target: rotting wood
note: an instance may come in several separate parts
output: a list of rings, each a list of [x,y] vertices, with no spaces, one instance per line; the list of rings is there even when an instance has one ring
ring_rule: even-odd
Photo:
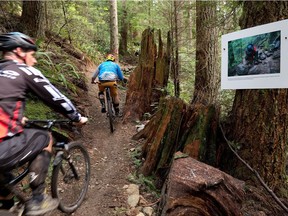
[[[182,158],[180,158],[174,161],[170,172],[162,192],[162,198],[160,207],[158,211],[158,215],[165,216],[187,215],[192,216],[200,216],[198,215],[207,216],[241,216],[241,204],[244,197],[244,182],[234,178],[219,170],[206,164],[200,162],[190,157]],[[178,155],[183,153],[177,152]]]

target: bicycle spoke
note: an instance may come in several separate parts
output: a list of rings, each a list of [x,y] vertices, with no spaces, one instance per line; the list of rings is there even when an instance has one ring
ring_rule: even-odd
[[[65,212],[72,212],[80,205],[84,198],[88,188],[88,184],[90,175],[90,165],[88,153],[84,149],[81,145],[76,143],[69,151],[69,160],[63,159],[57,170],[57,166],[53,172],[53,187],[52,192],[55,196],[59,198],[60,202],[60,208]]]

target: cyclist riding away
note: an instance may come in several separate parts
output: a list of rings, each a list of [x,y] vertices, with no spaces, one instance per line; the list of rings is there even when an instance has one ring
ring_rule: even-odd
[[[119,106],[120,102],[117,89],[117,80],[126,80],[118,64],[116,63],[115,62],[115,58],[113,54],[108,54],[105,61],[98,66],[96,70],[93,74],[91,84],[95,83],[95,80],[98,76],[99,99],[102,107],[101,112],[104,113],[106,112],[105,105],[104,93],[105,87],[109,87],[110,89],[113,102],[113,106],[115,111],[116,116],[120,116],[119,111]]]
[[[80,115],[70,100],[58,91],[40,71],[33,67],[37,61],[34,55],[37,50],[37,46],[29,36],[18,32],[12,32],[0,35],[0,50],[4,59],[0,61],[0,84],[1,88],[0,95],[0,173],[6,173],[7,180],[11,179],[10,171],[14,168],[29,162],[30,186],[32,190],[32,198],[26,203],[25,207],[26,215],[41,215],[56,208],[60,202],[56,199],[53,199],[44,193],[45,187],[45,181],[47,174],[51,157],[52,146],[53,142],[50,134],[44,130],[32,129],[24,128],[25,120],[24,114],[26,93],[31,92],[35,94],[54,110],[62,114],[80,125],[86,123],[88,119]],[[13,201],[9,195],[9,191],[0,188],[0,198],[5,199],[2,201],[4,208],[13,205]]]

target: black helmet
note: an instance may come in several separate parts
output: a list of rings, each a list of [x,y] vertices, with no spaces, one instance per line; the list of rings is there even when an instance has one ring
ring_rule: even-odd
[[[22,33],[18,32],[9,32],[11,33],[7,33],[0,35],[0,51],[10,51],[18,47],[19,47],[25,50],[32,50],[37,51],[37,46],[36,46],[34,41],[28,36]]]

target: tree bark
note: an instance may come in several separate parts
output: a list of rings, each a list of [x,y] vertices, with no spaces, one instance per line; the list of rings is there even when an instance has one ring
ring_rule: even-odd
[[[118,28],[118,23],[117,6],[117,0],[110,0],[110,52],[115,55],[117,60],[118,60],[119,51],[119,47]]]
[[[38,1],[23,1],[22,10],[21,22],[22,30],[25,34],[29,35],[29,36],[37,38],[46,36],[45,35],[45,12],[46,2],[37,0]]]
[[[230,130],[230,140],[234,141],[240,149],[239,155],[253,167],[273,190],[277,190],[286,184],[285,166],[287,147],[287,127],[288,123],[287,108],[287,103],[288,93],[286,89],[269,89],[265,90],[237,90],[234,101],[231,118]],[[262,2],[250,1],[244,1],[243,14],[240,23],[242,29],[275,21],[288,17],[287,11],[288,3],[283,1]],[[247,172],[243,172],[245,169],[243,164],[239,162],[236,166],[236,176],[246,180],[251,178],[251,174],[247,174]],[[257,15],[254,11],[258,11]],[[226,166],[231,166],[231,162],[230,164]]]
[[[166,194],[160,197],[162,197],[159,210],[157,215],[166,216],[176,216],[180,215],[199,216],[239,216],[243,215],[241,211],[242,201],[244,198],[244,182],[238,180],[212,167],[191,158],[182,158],[181,153],[177,152],[175,155],[176,159],[174,161],[165,185],[161,192]]]
[[[160,35],[159,40],[158,56],[157,53],[157,47],[154,38],[154,30],[148,28],[143,32],[142,37],[141,46],[141,50],[139,58],[139,63],[129,78],[129,88],[127,92],[126,97],[125,107],[123,113],[124,114],[123,119],[124,122],[132,119],[135,120],[139,120],[142,118],[143,114],[147,112],[152,113],[153,109],[152,105],[159,102],[160,98],[165,94],[164,88],[166,87],[169,73],[168,72],[168,59],[166,54],[163,50],[163,44]]]
[[[218,55],[218,28],[214,24],[216,17],[216,9],[217,1],[196,1],[196,29],[197,27],[196,36],[196,68],[195,83],[193,99],[192,103],[215,104],[218,95],[219,85],[219,70],[217,57]]]
[[[217,147],[216,143],[217,137],[217,123],[219,119],[219,109],[215,104],[219,86],[215,79],[218,75],[219,71],[217,65],[218,47],[218,33],[217,28],[213,23],[216,18],[216,9],[217,1],[196,1],[196,12],[197,16],[196,24],[197,28],[196,39],[196,68],[194,93],[190,108],[186,114],[186,118],[183,122],[181,131],[183,131],[181,142],[182,150],[189,155],[194,158],[214,166],[217,164],[217,160],[216,156],[217,152]]]
[[[175,39],[174,43],[175,45],[173,50],[175,50],[174,57],[173,66],[174,66],[173,70],[174,86],[174,93],[175,97],[179,97],[180,95],[180,86],[179,73],[180,69],[179,44],[179,35],[178,31],[180,21],[179,20],[179,14],[178,10],[177,10],[180,3],[179,1],[175,1],[173,2],[174,16],[174,39]]]
[[[119,53],[122,55],[124,55],[128,53],[127,47],[128,39],[128,31],[129,23],[127,17],[127,9],[126,0],[122,0],[123,8],[123,12],[121,20],[122,26],[121,24],[120,35],[121,35],[120,44]]]
[[[142,156],[145,160],[141,168],[141,173],[147,176],[147,175],[156,174],[159,178],[159,182],[165,179],[169,170],[175,151],[179,148],[178,143],[179,129],[181,126],[182,116],[185,112],[185,108],[186,106],[182,100],[175,98],[171,98],[169,99],[162,99],[158,110],[150,121],[148,125],[144,129],[133,137],[135,139],[145,138],[146,140],[142,148]]]

